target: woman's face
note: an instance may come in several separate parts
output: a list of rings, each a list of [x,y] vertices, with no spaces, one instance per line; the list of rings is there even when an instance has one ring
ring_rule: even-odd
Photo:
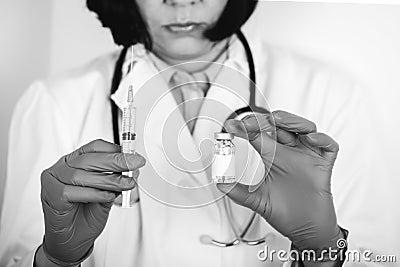
[[[216,23],[223,11],[228,1],[229,0],[136,0],[142,15],[148,26],[153,43],[153,48],[154,52],[165,59],[175,61],[195,59],[200,58],[211,50],[213,42],[203,37],[203,33],[207,28],[211,27]]]

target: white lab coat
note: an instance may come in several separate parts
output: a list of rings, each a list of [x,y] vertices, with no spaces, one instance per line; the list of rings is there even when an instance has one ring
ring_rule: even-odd
[[[221,248],[202,244],[199,240],[200,235],[207,234],[218,240],[228,240],[233,238],[221,201],[197,208],[184,209],[175,206],[197,206],[213,200],[218,193],[212,185],[193,191],[183,188],[206,184],[209,179],[208,171],[195,174],[184,173],[170,165],[162,152],[163,145],[176,142],[176,135],[168,132],[182,125],[183,119],[179,112],[174,112],[176,104],[167,87],[146,55],[141,54],[139,44],[136,48],[137,62],[132,72],[122,82],[112,99],[121,108],[126,100],[127,86],[133,80],[137,109],[138,138],[137,151],[147,158],[147,163],[140,173],[140,201],[131,209],[112,208],[105,230],[96,242],[93,253],[82,266],[280,266],[283,262],[262,262],[257,259],[257,252],[265,246],[250,247],[242,244],[231,248]],[[384,159],[378,157],[379,149],[374,146],[374,134],[369,117],[364,116],[369,104],[365,100],[366,93],[358,86],[334,75],[318,64],[252,39],[250,43],[254,55],[259,88],[265,96],[272,110],[282,109],[307,118],[317,123],[319,131],[327,133],[337,140],[341,147],[332,178],[332,188],[339,224],[351,232],[348,239],[350,249],[369,250],[379,254],[399,254],[396,236],[400,236],[396,221],[399,217],[393,196],[384,192],[390,187],[389,178],[384,169]],[[1,222],[0,266],[32,266],[34,252],[43,239],[44,227],[40,198],[40,173],[55,163],[59,157],[94,139],[113,140],[109,93],[112,73],[118,52],[97,59],[85,66],[49,80],[35,82],[25,93],[16,106],[11,125],[6,190]],[[231,93],[212,85],[206,98],[219,101],[232,111],[244,105],[248,98],[248,82],[229,68],[219,74],[216,82],[233,89]],[[187,129],[182,130],[179,141],[182,154],[193,159],[199,158],[198,143],[220,129],[209,120],[199,120],[192,137]],[[267,243],[270,250],[289,249],[289,241],[260,219],[253,226],[249,235],[255,237],[268,233]],[[235,42],[230,49],[230,59],[224,64],[248,75],[248,66],[241,42]],[[227,115],[225,110],[207,100],[200,111],[200,116],[215,116],[222,122]],[[239,225],[243,225],[251,214],[248,210],[234,205],[235,216]],[[246,170],[247,178],[254,170],[254,165],[259,159],[256,153],[250,149],[250,165]],[[249,148],[245,142],[235,140],[239,150]],[[265,105],[259,93],[256,99],[259,105]],[[178,167],[193,167],[181,160]],[[162,130],[167,120],[170,128]],[[165,97],[158,99],[165,92]]]

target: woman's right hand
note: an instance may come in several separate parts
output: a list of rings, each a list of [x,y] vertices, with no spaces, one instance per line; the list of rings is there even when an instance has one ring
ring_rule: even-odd
[[[45,222],[45,236],[43,242],[43,251],[47,258],[54,263],[64,266],[77,265],[91,254],[95,239],[102,233],[108,218],[109,212],[115,199],[121,191],[132,189],[136,186],[135,180],[139,175],[139,168],[145,165],[145,160],[140,154],[122,154],[120,146],[101,140],[95,140],[83,146],[77,150],[63,157],[51,167],[43,172],[41,176],[41,199]],[[127,171],[133,171],[133,178],[120,174]]]

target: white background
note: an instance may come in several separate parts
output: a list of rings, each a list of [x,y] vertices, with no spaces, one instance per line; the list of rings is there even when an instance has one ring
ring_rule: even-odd
[[[400,87],[400,6],[393,5],[343,4],[277,2],[261,1],[253,17],[246,27],[246,31],[250,34],[256,33],[274,45],[280,45],[325,62],[340,71],[348,74],[361,83],[368,85],[372,89],[373,99],[378,103],[379,109],[370,111],[379,113],[380,122],[376,127],[382,130],[382,139],[386,142],[398,142],[397,132],[400,128],[397,112]],[[20,95],[33,80],[41,78],[61,72],[66,69],[80,65],[90,59],[115,48],[110,35],[106,29],[101,29],[100,23],[86,9],[83,0],[34,0],[1,0],[0,5],[0,109],[0,188],[2,190],[5,176],[8,127],[12,108]],[[394,158],[397,151],[392,151]],[[0,189],[0,199],[3,195]]]

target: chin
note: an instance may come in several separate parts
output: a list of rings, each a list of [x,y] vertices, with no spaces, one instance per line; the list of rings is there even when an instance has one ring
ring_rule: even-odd
[[[208,52],[210,46],[209,42],[190,39],[184,39],[186,40],[181,40],[173,42],[168,45],[163,47],[164,52],[172,58],[181,59],[194,59],[199,57],[203,55]]]

